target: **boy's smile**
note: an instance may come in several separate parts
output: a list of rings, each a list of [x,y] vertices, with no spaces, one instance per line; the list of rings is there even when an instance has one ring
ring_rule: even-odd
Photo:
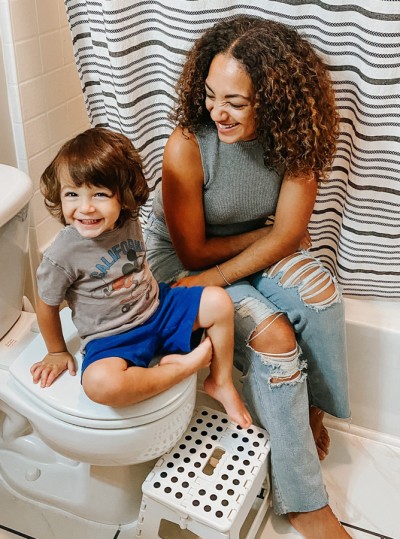
[[[69,178],[65,179],[61,177],[61,200],[62,210],[66,223],[76,228],[80,235],[86,238],[93,238],[97,237],[104,232],[114,229],[121,211],[121,205],[116,194],[114,194],[107,188],[90,185],[84,185],[77,187]]]

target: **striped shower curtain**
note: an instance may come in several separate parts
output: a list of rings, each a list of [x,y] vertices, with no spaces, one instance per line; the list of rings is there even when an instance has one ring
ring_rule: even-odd
[[[161,164],[164,145],[173,128],[168,119],[168,114],[175,102],[174,86],[187,51],[204,30],[219,20],[241,13],[277,20],[295,27],[309,39],[328,65],[337,97],[337,107],[341,117],[340,135],[330,180],[320,187],[314,213],[309,228],[313,241],[313,252],[336,275],[347,295],[400,299],[400,1],[386,0],[354,0],[350,3],[340,0],[255,0],[244,2],[233,0],[135,0],[65,0],[73,41],[76,60],[88,113],[92,126],[105,126],[126,134],[141,153],[151,191],[161,179]],[[149,210],[148,205],[141,216],[145,219]]]

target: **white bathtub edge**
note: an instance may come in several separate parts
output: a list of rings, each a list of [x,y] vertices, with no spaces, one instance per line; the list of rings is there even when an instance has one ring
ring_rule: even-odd
[[[350,420],[342,420],[326,415],[324,422],[325,426],[339,431],[347,433],[377,442],[400,448],[400,437],[395,436],[352,424]]]

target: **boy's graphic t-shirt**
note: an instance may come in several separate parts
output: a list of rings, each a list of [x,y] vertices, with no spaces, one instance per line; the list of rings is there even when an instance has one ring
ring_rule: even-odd
[[[82,349],[90,340],[123,332],[143,323],[152,315],[158,306],[158,285],[147,264],[145,249],[140,222],[136,220],[130,220],[122,227],[106,232],[95,238],[83,238],[74,227],[68,226],[61,230],[53,243],[45,252],[37,273],[39,295],[47,305],[59,305],[65,298],[72,311],[73,320],[82,341]]]

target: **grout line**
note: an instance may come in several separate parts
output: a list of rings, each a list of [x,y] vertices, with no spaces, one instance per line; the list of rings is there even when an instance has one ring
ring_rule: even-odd
[[[373,532],[363,528],[353,525],[346,523],[341,521],[341,524],[346,527],[354,529],[358,531],[361,531],[370,535],[371,535],[380,539],[396,539],[385,535],[383,535],[380,533]]]
[[[0,529],[2,529],[25,539],[35,539],[34,537],[30,536],[7,527],[0,524]]]

